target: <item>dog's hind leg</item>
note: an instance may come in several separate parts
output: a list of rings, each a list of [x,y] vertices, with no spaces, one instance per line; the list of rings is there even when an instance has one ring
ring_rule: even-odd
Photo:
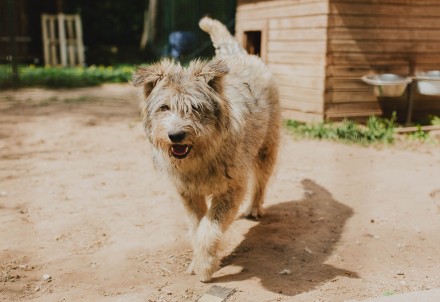
[[[275,164],[277,155],[278,143],[278,136],[277,132],[271,132],[265,143],[259,150],[254,162],[254,185],[252,198],[251,203],[245,213],[246,216],[251,218],[258,219],[264,215],[264,211],[262,206],[264,201],[267,183],[274,169]],[[273,129],[276,131],[279,129]]]
[[[218,269],[219,263],[219,259],[217,253],[221,238],[223,234],[234,219],[238,210],[240,203],[244,196],[245,189],[245,185],[237,185],[226,192],[212,197],[211,205],[206,215],[200,222],[196,234],[194,245],[194,255],[193,262],[195,271],[200,277],[201,281],[206,282],[210,281],[213,273]],[[246,183],[244,181],[239,183]]]

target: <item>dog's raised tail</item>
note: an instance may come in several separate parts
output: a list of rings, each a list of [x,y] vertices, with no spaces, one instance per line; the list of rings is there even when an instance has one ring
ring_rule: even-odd
[[[217,55],[235,55],[242,54],[246,53],[244,49],[240,46],[237,40],[231,35],[226,26],[217,20],[208,17],[204,17],[199,21],[199,25],[201,29],[209,34],[213,43]]]

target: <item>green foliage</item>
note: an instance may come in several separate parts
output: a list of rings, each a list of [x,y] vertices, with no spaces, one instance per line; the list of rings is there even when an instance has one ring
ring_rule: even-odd
[[[438,116],[431,116],[433,115],[429,116],[431,126],[432,125],[440,125],[440,117]]]
[[[417,130],[406,135],[408,139],[422,142],[433,143],[438,143],[438,139],[434,138],[436,137],[431,136],[430,131],[426,131],[422,129],[422,125],[433,125],[435,126],[440,125],[440,117],[436,116],[430,115],[427,120],[423,121],[423,123],[421,124],[416,124]]]
[[[421,126],[419,125],[417,125],[417,131],[409,133],[407,137],[414,140],[425,141],[429,140],[430,136],[429,132],[427,131],[422,130]]]
[[[393,115],[391,119],[385,119],[374,117],[370,117],[365,125],[361,125],[349,120],[345,120],[340,123],[329,123],[323,122],[315,124],[306,124],[291,120],[286,121],[285,125],[287,128],[294,136],[317,139],[338,140],[345,142],[356,143],[366,145],[380,142],[381,143],[394,143],[395,115]]]
[[[394,130],[396,126],[396,121],[397,117],[394,111],[390,119],[386,119],[380,118],[373,116],[368,119],[366,127],[367,127],[368,131],[366,131],[367,139],[372,142],[373,141],[379,141],[383,142],[392,143],[394,139]]]
[[[395,294],[396,293],[392,290],[388,290],[384,292],[383,295],[386,296],[391,296]]]
[[[39,86],[56,88],[65,87],[76,87],[95,86],[104,83],[114,83],[127,82],[131,77],[132,72],[134,68],[130,66],[122,66],[114,67],[110,66],[106,67],[102,66],[91,66],[86,68],[80,67],[69,68],[53,67],[36,67],[32,65],[20,67],[20,87],[30,87]],[[0,88],[12,87],[12,85],[9,66],[4,65],[0,65]]]

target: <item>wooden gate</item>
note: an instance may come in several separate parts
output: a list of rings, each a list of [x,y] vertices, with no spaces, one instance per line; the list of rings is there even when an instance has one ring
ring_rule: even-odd
[[[81,20],[79,15],[72,15],[60,14],[54,15],[42,14],[42,30],[44,50],[44,59],[46,65],[57,66],[82,66],[85,64],[84,57],[84,48],[82,36],[82,27]]]

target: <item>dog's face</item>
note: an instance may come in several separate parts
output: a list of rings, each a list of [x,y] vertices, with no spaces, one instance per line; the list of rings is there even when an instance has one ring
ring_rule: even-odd
[[[161,151],[163,155],[176,165],[180,165],[193,159],[203,157],[219,148],[217,145],[223,129],[227,125],[226,121],[229,111],[228,104],[224,101],[222,79],[229,72],[225,63],[221,61],[214,61],[208,62],[194,61],[185,69],[179,64],[169,60],[165,60],[159,63],[146,67],[140,68],[133,74],[133,85],[144,87],[144,99],[141,104],[141,115],[148,138],[155,148]]]

